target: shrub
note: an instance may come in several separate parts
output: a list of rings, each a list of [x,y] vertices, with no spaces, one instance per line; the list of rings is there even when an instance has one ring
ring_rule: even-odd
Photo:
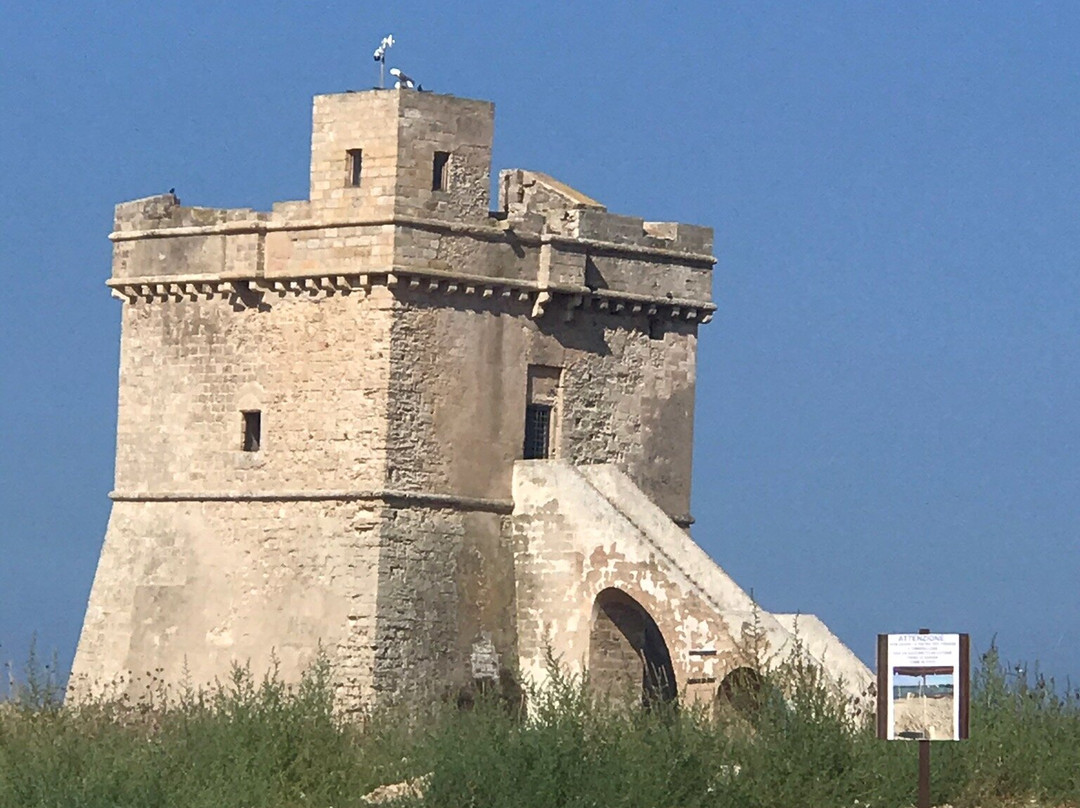
[[[722,806],[757,808],[801,806],[907,806],[914,802],[917,744],[876,741],[869,718],[850,709],[818,671],[795,654],[785,663],[761,673],[758,694],[740,710],[620,701],[591,691],[587,682],[553,666],[550,683],[521,701],[480,692],[465,710],[446,702],[418,710],[390,709],[346,718],[335,710],[331,670],[322,659],[294,687],[283,683],[274,670],[259,680],[246,668],[236,668],[227,682],[206,691],[159,692],[133,704],[120,698],[61,708],[53,678],[42,665],[0,708],[0,806],[219,807],[361,806],[363,795],[380,785],[423,777],[423,795],[402,789],[395,804],[466,808]],[[1080,804],[1080,693],[1057,688],[1051,679],[1007,669],[992,646],[973,677],[971,741],[933,744],[933,801],[958,806],[1010,806],[1033,800],[1043,805]]]

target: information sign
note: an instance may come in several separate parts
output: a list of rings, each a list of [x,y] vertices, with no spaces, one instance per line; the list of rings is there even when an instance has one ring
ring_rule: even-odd
[[[968,737],[969,640],[966,634],[917,633],[878,635],[878,675],[877,714],[878,737],[890,740],[922,740],[926,741],[959,740]]]

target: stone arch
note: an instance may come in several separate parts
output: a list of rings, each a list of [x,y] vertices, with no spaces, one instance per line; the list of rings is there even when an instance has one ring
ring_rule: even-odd
[[[677,693],[675,676],[666,642],[655,621],[645,608],[628,594],[616,588],[606,588],[599,593],[594,602],[589,648],[589,676],[592,685],[611,693],[639,694],[643,704],[673,700]]]
[[[717,690],[717,698],[719,702],[729,705],[742,715],[748,716],[756,712],[761,705],[764,694],[764,681],[760,672],[752,667],[740,666],[730,671],[722,680]]]

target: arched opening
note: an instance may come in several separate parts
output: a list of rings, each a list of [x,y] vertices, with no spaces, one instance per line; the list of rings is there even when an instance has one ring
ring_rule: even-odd
[[[590,635],[589,658],[590,683],[608,693],[639,694],[644,705],[675,699],[677,690],[675,678],[667,645],[654,620],[638,602],[620,590],[609,587],[598,594],[594,606],[594,617]]]
[[[764,695],[764,683],[761,674],[755,669],[743,666],[734,669],[723,678],[717,692],[717,697],[720,702],[729,705],[737,712],[745,717],[750,717],[760,708]]]

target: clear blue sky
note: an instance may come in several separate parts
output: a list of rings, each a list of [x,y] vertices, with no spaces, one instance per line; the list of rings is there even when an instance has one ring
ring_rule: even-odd
[[[623,213],[711,225],[717,233],[716,319],[701,331],[695,453],[694,536],[768,610],[816,612],[868,662],[877,631],[970,631],[979,651],[996,635],[1005,656],[1080,682],[1080,3],[963,2],[358,3],[354,2],[8,3],[0,21],[0,530],[0,660],[24,660],[32,632],[69,665],[107,520],[113,466],[120,304],[108,296],[112,205],[174,186],[186,204],[258,207],[306,196],[311,95],[370,86],[377,75],[370,51],[388,31],[399,40],[389,60],[436,90],[497,102],[495,165],[547,171]]]

